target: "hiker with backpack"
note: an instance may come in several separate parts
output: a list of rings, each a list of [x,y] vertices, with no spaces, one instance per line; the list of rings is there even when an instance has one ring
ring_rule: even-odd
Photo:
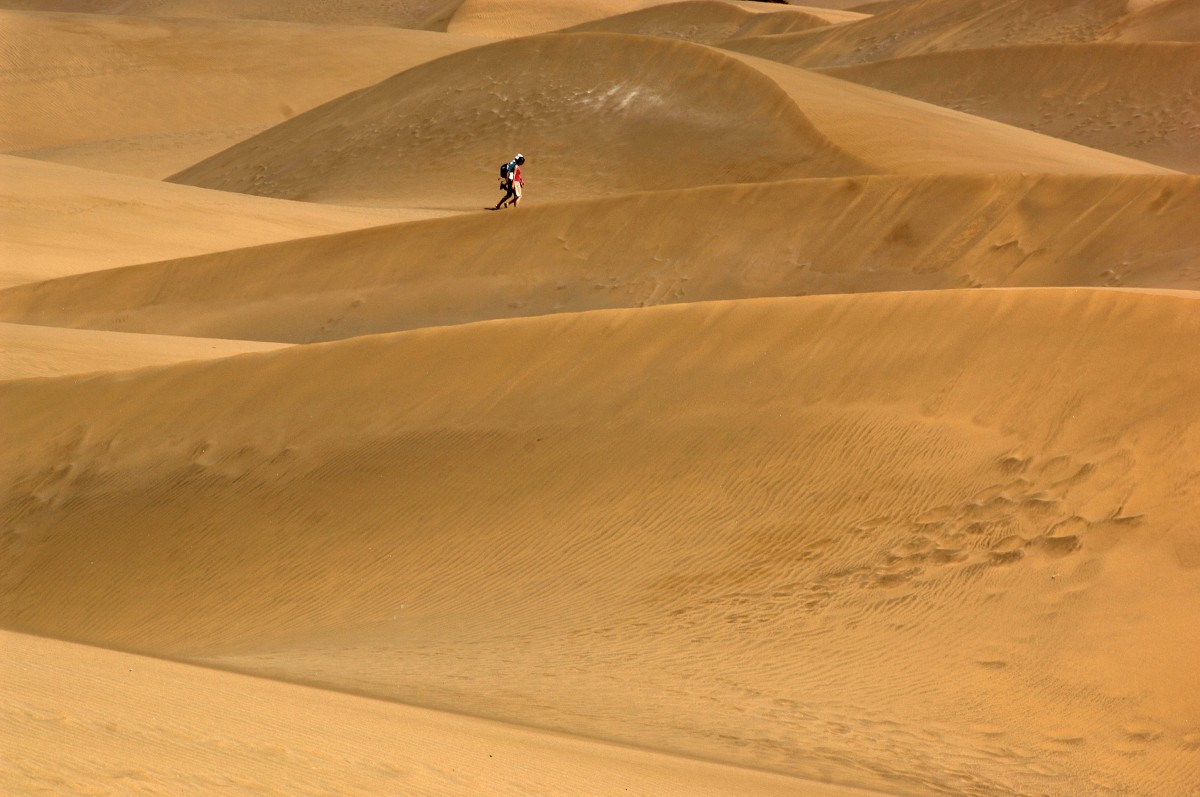
[[[491,210],[497,210],[507,206],[510,201],[514,207],[518,205],[521,197],[524,183],[519,167],[525,162],[524,156],[519,153],[513,159],[500,167],[500,188],[506,192],[504,198]]]

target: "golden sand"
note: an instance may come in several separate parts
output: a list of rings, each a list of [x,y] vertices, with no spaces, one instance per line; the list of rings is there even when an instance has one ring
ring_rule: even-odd
[[[416,0],[350,3],[213,0],[5,1],[0,170],[0,790],[13,794],[814,795],[1195,795],[1200,778],[1200,227],[1194,2],[904,0],[789,4],[703,0]],[[495,214],[497,166],[520,150],[528,156],[523,204]]]

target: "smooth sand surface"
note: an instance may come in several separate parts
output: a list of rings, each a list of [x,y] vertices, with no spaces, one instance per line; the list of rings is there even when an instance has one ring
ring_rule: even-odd
[[[827,74],[1119,154],[1192,173],[1200,172],[1200,44],[1158,43],[1100,43],[1003,47],[930,54],[826,70]]]
[[[13,795],[38,789],[55,793],[211,795],[215,793],[253,793],[263,795],[446,795],[611,794],[733,797],[748,794],[824,797],[870,797],[862,791],[568,737],[464,717],[19,634],[0,631],[1,723],[14,733],[5,754],[20,766],[0,769],[0,785]],[[58,746],[65,734],[74,740],[68,748]]]
[[[376,82],[415,65],[480,43],[468,37],[384,28],[273,23],[257,21],[144,18],[124,15],[95,15],[0,11],[0,24],[9,43],[0,54],[0,151],[80,166],[159,179],[321,103]]]
[[[83,0],[0,1],[3,134],[26,156],[0,156],[0,790],[7,794],[848,795],[1193,795],[1200,780],[1200,241],[1195,79],[1194,0],[815,0],[811,5],[656,0]],[[493,214],[499,164],[526,154],[521,206]]]
[[[431,215],[425,212],[320,206],[198,189],[0,154],[0,287],[231,248],[377,225]]]
[[[675,40],[612,33],[563,33],[511,40],[439,59],[292,119],[173,176],[172,181],[209,188],[310,201],[477,210],[488,152],[534,152],[525,172],[540,197],[559,200],[699,185],[855,174],[960,172],[1165,173],[1170,170],[770,61]],[[716,85],[707,76],[716,70],[723,76]]]
[[[194,338],[170,335],[150,335],[72,330],[64,328],[0,323],[0,380],[61,376],[69,374],[118,371],[195,360],[220,358],[248,352],[264,351],[279,348],[276,344]]]
[[[21,546],[8,549],[4,627],[177,657],[411,703],[839,783],[909,793],[1069,792],[1086,786],[1180,794],[1196,775],[1197,568],[1194,395],[1200,387],[1200,306],[1193,294],[1071,289],[1011,289],[753,300],[517,319],[364,338],[123,375],[12,382],[1,394],[6,515]]]
[[[854,178],[711,187],[532,207],[513,214],[478,214],[415,224],[395,225],[85,275],[0,291],[0,318],[31,323],[216,337],[305,342],[502,317],[731,298],[971,287],[1088,286],[1200,288],[1200,178],[1188,176],[948,176]],[[613,246],[612,231],[620,230],[625,244]]]

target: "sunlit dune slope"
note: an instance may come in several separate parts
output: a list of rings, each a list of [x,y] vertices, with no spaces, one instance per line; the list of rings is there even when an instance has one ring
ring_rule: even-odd
[[[0,323],[0,380],[55,376],[93,372],[108,372],[194,360],[210,359],[278,348],[277,344],[168,336],[134,334]]]
[[[1178,795],[1197,781],[1199,569],[1196,396],[1200,386],[1200,301],[1189,293],[1048,289],[921,292],[727,302],[510,320],[365,338],[107,377],[14,381],[0,390],[3,514],[12,519],[0,546],[0,621],[4,627],[173,656],[571,733],[908,794],[1080,793],[1096,789]]]
[[[65,11],[169,17],[228,19],[255,19],[323,24],[391,26],[444,31],[447,23],[463,0],[355,0],[351,2],[332,2],[328,0],[0,0],[0,7],[50,11]]]
[[[707,184],[862,172],[862,166],[832,145],[812,127],[791,98],[763,74],[716,50],[688,43],[633,36],[590,34],[551,34],[503,42],[450,56],[402,73],[371,88],[334,101],[280,125],[172,177],[173,181],[218,189],[305,200],[478,210],[499,201],[498,168],[518,151],[529,156],[525,171],[529,192],[546,201]]]
[[[512,316],[729,298],[991,286],[1132,286],[1200,289],[1200,177],[944,176],[873,177],[704,188],[526,208],[514,214],[480,214],[250,248],[26,286],[0,293],[0,318],[36,323],[189,335],[303,342]]]
[[[416,217],[414,212],[323,206],[223,193],[8,156],[0,155],[0,287],[219,250],[371,226]]]
[[[0,631],[0,728],[7,755],[0,762],[0,787],[7,795],[72,792],[93,794],[168,793],[175,795],[249,794],[288,797],[337,794],[364,797],[395,793],[434,797],[548,794],[599,795],[621,794],[660,795],[870,797],[850,789],[578,739],[458,716],[36,637]]]
[[[175,19],[1,11],[7,43],[0,55],[0,151],[159,179],[300,112],[428,60],[477,45],[478,39],[406,30],[343,26]]]
[[[688,0],[630,12],[590,22],[568,29],[572,31],[601,31],[682,39],[700,43],[712,44],[745,35],[765,35],[800,31],[827,26],[829,21],[813,13],[793,11],[780,11],[772,13],[756,13],[722,0]]]
[[[1106,37],[1108,29],[1124,17],[1128,0],[915,0],[886,7],[868,19],[825,30],[733,40],[726,46],[755,55],[805,67],[855,64],[931,52],[1024,44],[1086,42]]]
[[[1168,169],[922,102],[752,56],[735,56],[772,79],[792,98],[821,133],[846,152],[867,163],[875,173],[984,172],[1056,172],[1097,174],[1166,173]]]
[[[1195,42],[1200,41],[1200,0],[1162,0],[1161,2],[1135,3],[1141,6],[1117,22],[1110,33],[1121,41],[1166,41]]]
[[[1083,144],[1184,171],[1200,172],[1200,44],[1102,44],[1036,45],[938,53],[826,70],[827,74]]]

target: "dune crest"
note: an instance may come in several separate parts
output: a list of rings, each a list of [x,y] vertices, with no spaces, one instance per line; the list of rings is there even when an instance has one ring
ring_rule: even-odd
[[[1200,287],[1200,231],[1193,222],[1200,206],[1200,178],[1180,176],[965,176],[873,177],[714,187],[527,208],[519,215],[480,214],[243,249],[25,286],[0,293],[0,317],[11,321],[166,334],[304,342],[505,317],[719,299],[822,293],[1014,286]],[[620,230],[626,244],[613,247],[612,230]],[[1138,226],[1124,224],[1128,213],[1143,219]]]
[[[1200,86],[1200,44],[1103,44],[1035,45],[945,52],[824,70],[825,74],[878,88],[1185,172],[1200,172],[1200,104],[1196,102],[1195,87]]]
[[[4,213],[0,236],[0,287],[232,248],[377,225],[430,215],[403,211],[321,206],[217,192],[9,156],[0,155],[0,212]]]
[[[861,172],[862,167],[816,131],[788,95],[764,75],[715,50],[687,43],[611,34],[580,33],[539,36],[503,42],[440,59],[313,110],[171,177],[173,182],[291,199],[452,209],[480,209],[497,201],[498,166],[518,151],[528,154],[527,179],[541,202],[627,193],[632,191]],[[717,70],[723,75],[719,85],[708,79]]]

